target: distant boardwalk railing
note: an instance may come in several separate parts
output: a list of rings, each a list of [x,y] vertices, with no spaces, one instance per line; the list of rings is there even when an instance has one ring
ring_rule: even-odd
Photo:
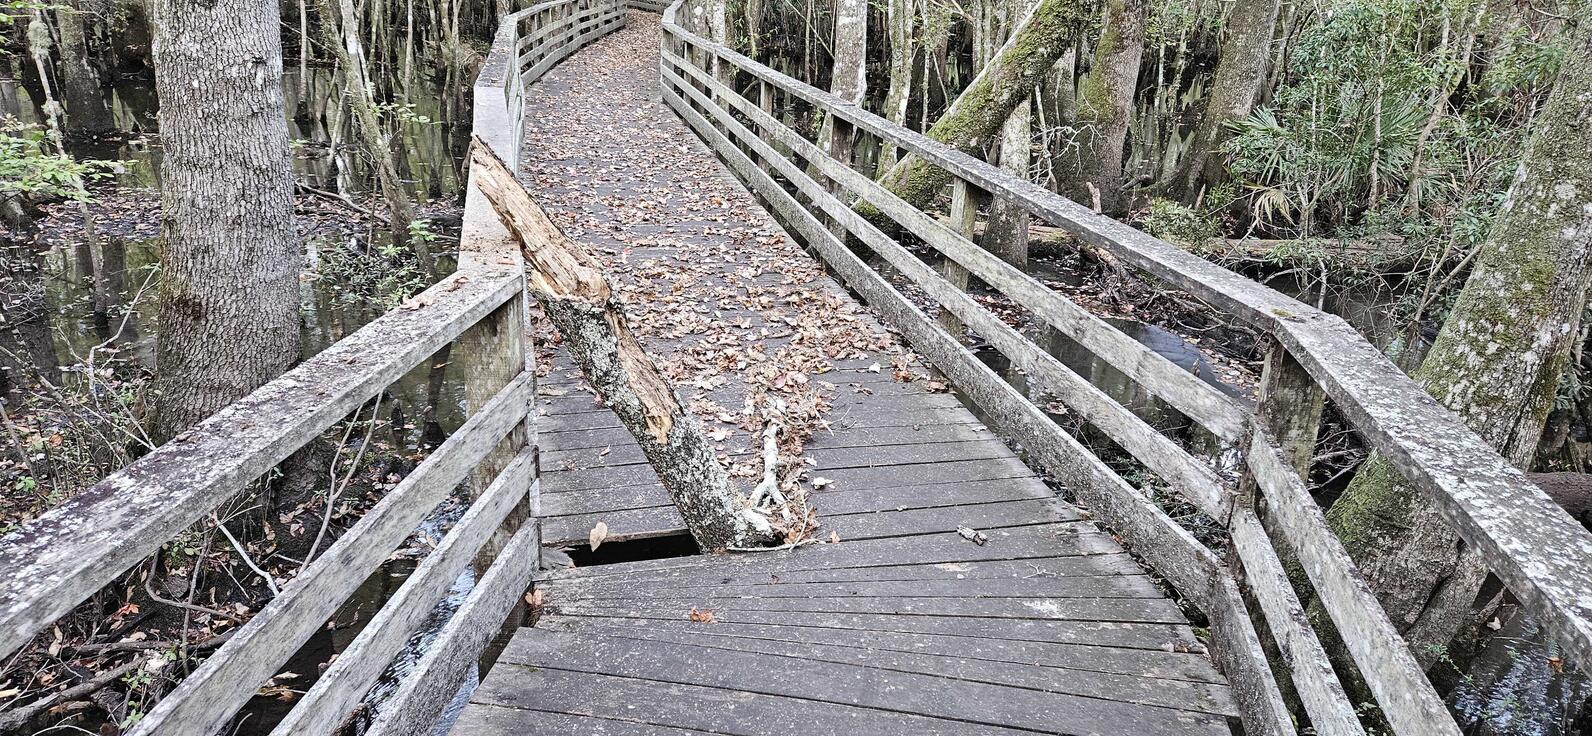
[[[1363,734],[1355,706],[1332,669],[1279,560],[1279,550],[1298,560],[1388,721],[1399,734],[1459,734],[1458,728],[1306,489],[1301,473],[1310,463],[1324,398],[1409,482],[1436,500],[1446,518],[1529,610],[1545,618],[1581,668],[1592,663],[1592,537],[1497,453],[1409,379],[1345,322],[1283,295],[747,58],[686,28],[677,2],[664,13],[661,68],[665,99],[778,216],[988,416],[992,425],[1065,486],[1210,620],[1216,658],[1233,684],[1249,734],[1296,732],[1231,571],[1239,568],[1316,734]],[[1254,413],[973,242],[978,203],[994,196],[1012,202],[1080,239],[1248,323],[1270,339],[1259,405]],[[1110,364],[1245,456],[1243,483],[1223,478],[1172,439],[1148,425],[965,293],[969,273]],[[965,325],[1023,370],[1030,385],[1062,400],[1074,414],[1107,436],[1206,516],[1229,529],[1231,543],[1225,557],[1204,546],[975,356],[960,337]],[[852,165],[861,136],[917,156],[948,173],[953,185],[949,223],[907,204]],[[941,310],[937,320],[849,248],[847,240],[862,243]],[[860,200],[942,256],[943,263],[926,262],[853,208]],[[826,121],[827,140],[785,124],[780,111],[810,111]]]
[[[273,731],[283,735],[335,733],[469,565],[481,567],[468,598],[457,607],[372,719],[366,733],[427,733],[531,582],[540,554],[539,525],[526,519],[537,509],[537,466],[530,409],[536,382],[526,335],[524,281],[518,250],[471,186],[457,273],[83,493],[0,539],[0,656],[9,656],[62,616],[161,549],[168,540],[212,515],[289,456],[451,344],[450,370],[464,373],[468,420],[309,565],[129,731],[134,734],[207,736],[221,731],[256,693],[454,489],[469,480],[471,506]],[[623,27],[625,5],[611,0],[555,0],[507,16],[475,90],[475,131],[509,159],[519,152],[523,88],[590,40]]]

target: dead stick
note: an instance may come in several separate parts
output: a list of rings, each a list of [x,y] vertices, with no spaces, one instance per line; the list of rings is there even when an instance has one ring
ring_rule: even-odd
[[[566,236],[550,219],[525,188],[479,136],[473,143],[471,179],[490,203],[502,223],[521,245],[528,285],[564,339],[564,345],[590,385],[637,440],[696,542],[705,550],[762,546],[772,541],[772,535],[758,529],[759,517],[734,490],[696,416],[685,410],[676,392],[632,333],[621,305],[598,260],[583,247]]]

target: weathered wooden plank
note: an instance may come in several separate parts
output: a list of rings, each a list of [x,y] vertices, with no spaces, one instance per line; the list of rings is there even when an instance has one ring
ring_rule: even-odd
[[[136,725],[131,733],[167,736],[207,736],[223,725],[251,698],[258,685],[274,673],[415,528],[418,524],[525,415],[532,376],[522,374],[448,439],[265,606]]]
[[[980,424],[951,424],[889,428],[867,432],[841,431],[833,434],[820,430],[809,438],[806,445],[809,450],[866,447],[885,447],[943,442],[961,442],[994,439],[994,434]],[[604,457],[615,463],[629,462],[640,457],[628,455],[612,456],[622,451],[630,451],[625,440],[634,440],[626,433],[609,430],[587,430],[580,432],[564,432],[542,439],[543,461],[553,466],[566,457],[593,460]],[[609,449],[608,455],[600,455],[603,449]]]
[[[741,137],[812,202],[868,246],[956,318],[954,322],[974,329],[1028,375],[1030,381],[1043,387],[1145,464],[1213,519],[1224,519],[1230,504],[1229,494],[1213,471],[1197,461],[1182,448],[1018,332],[857,213],[809,178],[793,163],[777,158],[775,152],[720,107],[708,108],[721,125]],[[1001,269],[1016,270],[963,238],[966,252],[946,250],[951,257],[971,259],[973,253],[993,261]],[[819,168],[850,169],[823,158],[822,152],[815,148],[809,151]],[[800,152],[804,140],[782,125],[774,134],[792,136],[791,146]],[[710,87],[719,83],[687,67],[691,73]],[[708,97],[688,87],[689,94],[706,107]],[[1201,382],[1203,389],[1216,392]],[[1171,365],[1184,376],[1188,373]]]
[[[827,566],[808,569],[787,569],[782,566],[753,566],[747,569],[729,571],[671,570],[647,570],[602,574],[611,565],[580,569],[583,574],[538,583],[547,591],[596,589],[606,586],[653,586],[666,584],[682,590],[698,587],[729,586],[758,586],[821,583],[858,583],[919,582],[945,580],[976,581],[992,578],[1006,578],[1026,581],[1034,579],[1141,575],[1144,571],[1125,553],[1075,557],[894,565],[855,567]]]
[[[541,545],[538,528],[530,524],[518,532],[472,590],[468,598],[440,630],[415,665],[381,707],[364,733],[368,736],[420,736],[432,734],[437,719],[479,659],[482,653],[529,585],[535,568],[532,563]]]
[[[525,629],[512,641],[502,657],[506,661],[547,668],[762,693],[965,721],[982,726],[1059,730],[1104,734],[1169,734],[1228,733],[1225,717],[1020,689],[835,663],[811,662],[803,659],[715,649],[711,660],[698,656],[696,648],[663,642],[620,639]],[[1002,708],[988,708],[987,703],[1002,703]]]
[[[581,734],[585,736],[692,736],[703,732],[629,721],[571,714],[529,710],[508,706],[502,706],[476,701],[465,709],[449,733],[458,736],[498,736],[505,733],[528,734]],[[514,680],[515,685],[523,680]]]
[[[1304,610],[1258,519],[1250,509],[1236,509],[1229,524],[1234,549],[1243,565],[1248,585],[1256,599],[1287,666],[1300,699],[1316,732],[1325,735],[1364,736],[1355,708],[1333,670],[1329,657],[1310,626]]]
[[[917,633],[968,637],[973,631],[978,639],[1060,643],[1158,650],[1203,647],[1186,625],[1151,623],[1018,619],[972,619],[949,617],[810,612],[790,612],[747,610],[715,611],[716,620],[728,623],[806,626],[848,630],[869,635],[873,632]],[[687,619],[690,607],[678,610],[600,612],[593,610],[564,612],[565,617],[579,617],[649,621],[675,621]]]
[[[659,595],[617,600],[581,598],[548,604],[551,611],[566,615],[646,615],[659,610],[678,611],[681,615],[692,608],[710,608],[723,613],[750,611],[794,613],[847,613],[978,619],[1001,619],[1181,624],[1187,622],[1176,604],[1166,599],[1101,598],[1085,599],[1060,597],[1023,599],[991,598],[918,597],[906,598],[851,596],[838,598],[763,598],[755,594],[694,595],[683,593],[670,597],[660,590]],[[969,621],[970,632],[976,633],[977,623]]]
[[[435,607],[511,509],[523,500],[534,470],[534,451],[523,450],[500,474],[394,594],[364,626],[360,633],[339,655],[272,732],[275,736],[335,733],[356,705],[416,630],[426,621]]]
[[[1103,575],[1062,577],[1035,575],[958,579],[941,569],[939,579],[917,580],[874,580],[806,583],[770,582],[767,575],[757,584],[714,584],[709,580],[683,586],[655,579],[640,583],[634,581],[610,582],[571,580],[546,589],[549,603],[565,601],[644,600],[661,598],[702,597],[717,599],[757,598],[761,599],[849,597],[929,598],[1165,598],[1147,575]]]
[[[748,74],[946,170],[989,191],[998,192],[1079,238],[1276,336],[1376,450],[1390,459],[1403,477],[1435,499],[1444,515],[1527,607],[1542,613],[1567,647],[1567,654],[1584,666],[1592,666],[1592,579],[1578,572],[1592,567],[1592,536],[1465,425],[1422,390],[1346,322],[1064,198],[920,134],[893,125],[859,107],[758,64],[726,48],[665,22],[665,29],[676,41],[728,62]]]
[[[730,734],[737,736],[786,736],[797,733],[837,734],[842,733],[885,734],[908,732],[928,736],[966,736],[969,723],[811,700],[667,682],[509,665],[494,669],[476,693],[477,701],[505,707],[565,712],[646,722],[649,728],[684,728],[691,733]],[[1018,736],[1028,732],[984,726],[978,731],[996,736]]]
[[[633,638],[691,646],[711,652],[716,649],[766,654],[821,663],[830,662],[1055,693],[1228,716],[1237,716],[1227,686],[1191,681],[1165,680],[1087,670],[1079,670],[1030,664],[971,659],[960,654],[940,655],[875,648],[869,641],[843,645],[784,641],[764,638],[725,638],[710,628],[699,627],[695,629],[659,628],[646,632],[632,631]],[[615,629],[580,633],[615,634]]]
[[[521,290],[523,281],[517,272],[499,271],[452,278],[424,292],[417,309],[392,311],[86,491],[0,539],[0,657],[27,643],[33,634],[158,549],[170,537],[200,519],[315,436],[352,411]]]
[[[1259,427],[1249,448],[1248,465],[1262,491],[1262,499],[1293,552],[1298,556],[1320,600],[1340,632],[1351,632],[1342,639],[1390,724],[1401,734],[1456,736],[1461,733],[1396,629],[1391,624],[1366,581],[1360,576],[1343,545],[1328,529],[1324,516],[1280,450]]]
[[[809,493],[808,504],[818,509],[822,518],[832,518],[854,514],[942,507],[966,504],[1053,498],[1055,493],[1036,478],[1019,478],[1014,479],[934,483],[888,488],[831,486]],[[604,489],[570,492],[548,496],[543,508],[543,517],[550,517],[670,506],[670,500],[660,488]]]
[[[1047,641],[1028,641],[976,636],[872,630],[860,635],[855,629],[763,622],[749,624],[717,620],[708,634],[738,640],[752,639],[855,647],[861,645],[876,650],[917,653],[992,662],[1128,675],[1159,681],[1186,681],[1220,685],[1222,679],[1203,652],[1173,647],[1147,649],[1104,646],[1099,643],[1067,643]],[[559,631],[610,632],[635,638],[648,636],[652,632],[696,632],[703,625],[683,619],[660,620],[652,619],[580,618],[548,615],[537,626]]]

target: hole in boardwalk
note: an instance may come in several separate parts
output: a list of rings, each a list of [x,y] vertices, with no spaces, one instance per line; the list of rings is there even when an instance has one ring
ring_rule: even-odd
[[[698,555],[702,551],[688,534],[673,535],[604,542],[594,552],[589,545],[580,545],[564,550],[571,558],[577,568],[637,561],[674,558]]]

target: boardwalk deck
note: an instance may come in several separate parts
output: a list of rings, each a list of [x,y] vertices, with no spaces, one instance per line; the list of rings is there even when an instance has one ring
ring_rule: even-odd
[[[813,493],[826,543],[783,552],[641,561],[560,571],[539,583],[546,605],[539,623],[516,634],[453,729],[456,734],[539,733],[626,734],[951,733],[1182,734],[1227,733],[1236,708],[1182,612],[1108,534],[1057,495],[953,397],[925,380],[896,381],[897,344],[783,234],[658,98],[656,16],[633,14],[628,28],[595,44],[550,73],[529,94],[524,175],[568,230],[606,256],[637,311],[670,318],[640,320],[648,350],[689,364],[693,345],[709,339],[774,351],[798,338],[782,327],[796,295],[854,315],[866,340],[832,353],[832,371],[811,376],[829,398],[829,430],[815,432],[805,451],[828,484]],[[583,542],[597,521],[608,525],[610,542],[683,532],[666,494],[613,414],[595,403],[565,356],[550,352],[538,399],[545,541],[553,545]],[[723,380],[690,388],[689,399],[740,408],[749,389],[731,369]],[[751,438],[742,430],[723,445],[732,460],[750,452]],[[955,533],[965,525],[989,536],[981,546]],[[691,610],[711,611],[711,623],[690,620]],[[709,321],[728,333],[697,329]]]

